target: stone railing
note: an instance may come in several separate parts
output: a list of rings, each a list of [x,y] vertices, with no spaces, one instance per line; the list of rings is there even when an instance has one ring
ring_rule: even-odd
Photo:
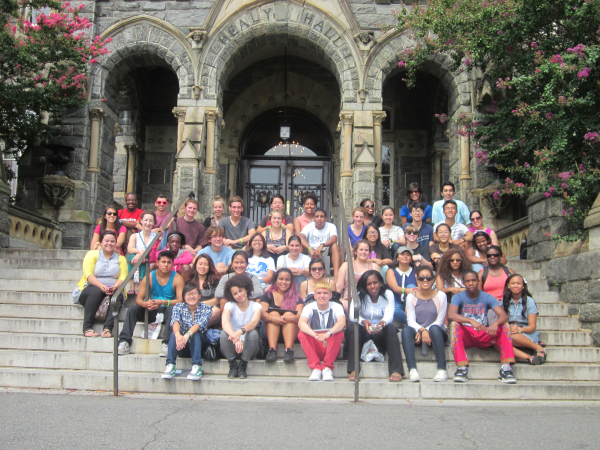
[[[524,217],[502,228],[496,232],[501,249],[507,258],[518,258],[520,254],[520,248],[522,241],[527,239],[529,232],[529,226],[528,217]]]
[[[62,246],[62,230],[57,222],[53,221],[42,216],[19,207],[13,206],[8,206],[8,216],[10,228],[9,236],[10,238],[10,247],[36,249],[60,249]]]

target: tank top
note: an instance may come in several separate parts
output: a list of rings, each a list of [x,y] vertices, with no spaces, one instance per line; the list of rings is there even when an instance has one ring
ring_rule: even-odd
[[[173,282],[176,272],[172,271],[169,280],[166,285],[163,286],[158,283],[156,276],[156,271],[152,271],[152,279],[151,294],[150,298],[153,299],[168,300],[172,300],[176,299],[176,293],[173,286]]]
[[[272,239],[270,233],[270,229],[267,228],[266,233],[266,243],[269,245],[273,245],[277,247],[284,246],[286,245],[286,229],[282,227],[282,233],[281,238],[277,239]]]
[[[490,237],[491,235],[491,231],[494,231],[489,228],[487,228],[484,230],[475,230],[474,227],[469,228],[469,230],[473,233],[477,232],[478,231],[485,231]]]
[[[135,245],[136,249],[141,250],[146,250],[147,246],[147,245],[144,241],[142,236],[142,232],[136,234],[136,240]],[[150,243],[157,233],[151,231],[148,243]]]
[[[312,220],[308,220],[305,216],[305,214],[303,214],[297,217],[301,226],[301,230],[305,228],[310,222],[311,224]]]
[[[502,271],[500,276],[494,276],[490,273],[488,273],[483,290],[493,296],[500,301],[503,299],[503,295],[505,283],[508,277],[506,273]]]
[[[307,298],[310,295],[314,295],[314,291],[310,291],[310,290],[309,279],[305,280],[307,285]],[[332,278],[328,278],[327,281],[330,285],[331,283]]]

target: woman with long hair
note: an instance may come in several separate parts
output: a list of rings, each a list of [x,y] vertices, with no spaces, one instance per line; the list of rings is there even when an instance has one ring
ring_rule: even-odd
[[[256,276],[260,279],[263,290],[267,288],[272,281],[275,270],[275,264],[273,258],[270,257],[268,252],[265,238],[259,233],[255,233],[251,237],[246,246],[246,251],[249,256],[247,272],[248,272]]]
[[[516,273],[511,269],[502,264],[503,253],[500,247],[495,245],[492,245],[487,248],[486,254],[487,264],[478,274],[479,278],[479,289],[492,295],[500,302],[502,302],[504,291],[504,287],[507,279],[510,274]]]
[[[505,284],[502,305],[508,316],[513,346],[515,357],[527,360],[531,365],[539,365],[545,362],[547,354],[545,350],[539,343],[539,332],[537,329],[537,321],[538,311],[536,303],[529,294],[527,286],[522,276],[518,274],[512,274],[508,276]],[[534,350],[535,354],[531,355],[520,349],[529,349]]]
[[[303,281],[306,280],[310,273],[309,270],[309,266],[311,262],[311,258],[307,255],[301,253],[302,247],[300,236],[292,235],[288,241],[288,245],[289,253],[281,256],[277,261],[277,271],[281,268],[287,268],[291,270],[294,276],[294,279],[299,290]]]
[[[349,346],[349,350],[347,370],[351,381],[355,378],[354,356],[356,351],[360,352],[365,341],[372,340],[379,352],[384,355],[387,350],[388,359],[389,382],[400,382],[404,374],[401,349],[396,328],[393,324],[394,307],[394,299],[393,292],[387,288],[378,270],[367,270],[359,279],[357,285],[359,308],[359,318],[354,317],[354,307],[351,302],[349,316],[350,321],[359,323],[358,347],[355,347],[354,326],[349,324],[346,334],[346,341]]]
[[[285,198],[279,194],[275,194],[272,198],[270,206],[271,212],[263,217],[260,223],[256,229],[256,231],[262,233],[266,229],[272,225],[271,216],[274,211],[278,211],[283,214],[282,219],[282,225],[287,231],[287,235],[290,236],[294,234],[294,221],[293,217],[285,213]]]
[[[449,225],[445,223],[440,223],[437,227],[435,233],[438,239],[439,240],[435,242],[429,246],[430,255],[433,262],[436,266],[439,260],[445,252],[451,249],[462,249],[459,245],[452,243],[451,238],[451,229]]]
[[[392,264],[392,259],[388,249],[382,244],[378,227],[373,224],[369,224],[365,230],[365,237],[370,247],[369,261],[373,262],[381,268],[384,266]]]
[[[390,255],[394,256],[398,248],[405,245],[406,241],[403,228],[394,224],[395,214],[393,207],[385,207],[382,211],[382,217],[384,224],[379,229],[381,241],[384,246],[389,249]]]
[[[129,271],[138,262],[140,257],[148,247],[156,235],[156,233],[152,231],[156,222],[155,216],[153,212],[143,212],[140,218],[140,224],[143,226],[141,231],[132,235],[129,240],[127,248],[128,253],[127,258],[129,262]],[[157,240],[154,245],[153,250],[148,254],[148,258],[151,263],[156,261],[155,257],[156,251],[160,242]],[[139,278],[140,282],[145,276],[146,272],[146,265],[142,264],[139,268]],[[129,296],[134,293],[133,289],[128,292]],[[138,288],[134,288],[136,293]]]
[[[369,270],[380,269],[377,265],[369,260],[370,248],[369,242],[363,239],[356,243],[353,248],[353,265],[356,281],[360,278],[362,274]],[[344,262],[340,267],[336,281],[337,292],[341,293],[341,302],[344,307],[346,314],[348,314],[349,285],[348,268],[348,262]]]
[[[462,249],[452,249],[445,252],[437,265],[437,288],[444,293],[451,299],[452,295],[458,294],[466,289],[462,280],[463,274],[468,270],[472,269],[471,264]]]
[[[293,225],[295,235],[300,235],[302,231],[307,225],[313,221],[315,209],[317,208],[318,200],[317,196],[311,193],[309,193],[303,197],[303,205],[304,213],[300,215],[294,219],[294,227]]]
[[[203,225],[206,231],[210,226],[214,227],[219,226],[220,220],[224,218],[225,204],[225,200],[218,195],[213,198],[212,206],[213,214],[205,219]]]
[[[448,340],[448,335],[444,324],[447,312],[447,296],[439,290],[433,288],[435,279],[431,268],[422,265],[416,270],[417,286],[416,292],[408,294],[406,312],[408,325],[402,329],[402,343],[409,371],[410,381],[417,382],[421,380],[417,368],[414,344],[428,345],[432,346],[437,360],[437,371],[433,381],[442,382],[448,379],[446,368],[445,349],[445,344]]]
[[[284,363],[294,363],[294,354],[292,347],[298,335],[298,321],[304,305],[297,289],[292,272],[288,269],[283,268],[276,272],[273,283],[261,298],[262,313],[261,317],[263,324],[261,331],[262,336],[267,338],[269,343],[269,350],[264,361],[269,363],[277,361],[277,352],[276,347],[281,335],[285,344]]]
[[[407,192],[406,203],[402,207],[400,213],[403,228],[407,222],[412,223],[411,209],[414,203],[423,203],[425,206],[424,213],[422,221],[427,223],[431,222],[432,214],[432,207],[426,203],[423,198],[423,193],[421,188],[418,183],[414,182],[408,185]]]
[[[325,281],[330,285],[332,292],[336,292],[336,283],[334,279],[330,277],[325,277],[325,264],[322,258],[316,258],[311,260],[308,266],[309,278],[301,283],[299,291],[300,295],[304,302],[308,300],[310,296],[314,295],[315,287],[318,282]]]
[[[353,222],[347,226],[348,234],[351,247],[359,240],[364,239],[364,233],[366,228],[364,224],[365,212],[362,207],[357,207],[352,210],[351,215]]]
[[[287,228],[283,224],[284,215],[282,211],[276,210],[271,212],[270,222],[270,226],[267,227],[260,233],[265,239],[268,254],[273,260],[276,266],[279,257],[288,252],[288,242],[291,236],[291,234]]]
[[[470,221],[472,226],[468,230],[475,234],[478,231],[483,231],[490,236],[492,245],[500,245],[495,231],[487,227],[483,223],[483,216],[479,210],[473,210],[470,215]]]
[[[90,246],[90,250],[98,250],[101,248],[100,239],[101,234],[108,230],[114,231],[117,238],[116,248],[119,253],[122,254],[122,248],[121,248],[125,241],[127,230],[121,223],[118,217],[118,208],[115,206],[109,206],[105,208],[102,218],[94,230],[93,237]]]
[[[365,213],[364,223],[366,227],[366,225],[373,224],[378,228],[383,225],[383,219],[375,214],[375,204],[371,199],[367,198],[361,201],[359,206],[363,208]]]
[[[473,246],[468,248],[466,252],[467,256],[471,262],[474,270],[478,272],[488,265],[486,257],[488,247],[492,244],[492,238],[484,231],[476,231],[473,236]],[[501,256],[501,264],[506,264],[507,262],[505,255]]]

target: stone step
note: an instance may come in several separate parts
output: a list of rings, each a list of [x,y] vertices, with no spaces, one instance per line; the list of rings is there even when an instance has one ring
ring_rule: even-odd
[[[507,266],[513,270],[518,273],[520,273],[526,270],[534,270],[534,261],[530,260],[510,259],[507,262]]]
[[[539,280],[531,280],[533,281],[528,280],[528,288],[529,292],[533,294],[534,298],[535,297],[537,293],[549,291],[549,287],[546,280],[541,280],[537,279]]]
[[[28,281],[36,280],[49,281],[68,281],[72,284],[71,292],[74,287],[79,281],[82,275],[82,271],[81,268],[68,270],[56,270],[53,266],[49,266],[45,269],[26,269]],[[9,269],[5,269],[0,272],[0,280],[4,283],[6,281],[18,279],[19,277],[23,277],[24,269],[13,268]]]
[[[38,292],[70,293],[72,293],[78,281],[51,281],[35,280],[13,279],[2,280],[0,284],[0,291],[15,291]],[[23,271],[21,275],[22,276],[26,275]]]
[[[51,352],[38,351],[25,353],[13,350],[0,350],[0,367],[67,370],[113,371],[113,355],[105,353]],[[547,363],[542,366],[534,366],[524,363],[518,363],[512,367],[518,380],[559,381],[600,381],[600,373],[598,365],[586,364],[573,364]],[[311,371],[305,360],[298,360],[290,364],[279,361],[273,364],[258,360],[254,360],[249,363],[249,368],[255,376],[282,377],[309,377]],[[166,359],[151,355],[137,354],[119,358],[119,371],[124,372],[140,372],[159,374],[164,371]],[[499,363],[473,363],[469,370],[469,379],[480,380],[496,380],[498,376]],[[361,375],[365,378],[387,379],[389,377],[387,363],[362,363]],[[204,361],[203,367],[205,375],[227,375],[229,368],[227,360]],[[419,362],[418,369],[422,380],[432,379],[436,373],[438,365],[434,362]],[[347,361],[337,360],[334,370],[334,378],[347,378]],[[177,358],[177,369],[190,370],[192,365],[190,358]],[[449,361],[447,367],[450,377],[457,368],[454,363]]]
[[[537,304],[550,303],[560,303],[560,296],[558,292],[550,291],[542,291],[536,293],[533,297]]]
[[[49,319],[83,319],[83,307],[79,305],[74,305],[71,301],[71,304],[66,306],[52,305],[48,306],[40,305],[30,305],[3,303],[0,303],[0,317],[21,318],[38,318],[43,317]]]
[[[79,276],[81,276],[82,268],[82,259],[75,260],[61,259],[24,259],[4,258],[0,260],[0,269],[14,269],[37,270],[51,268],[54,270],[75,270],[79,271]],[[0,252],[0,258],[3,256]]]
[[[518,271],[514,269],[516,274],[517,273],[524,277],[528,282],[536,281],[541,279],[541,270],[537,269],[527,269]]]
[[[24,291],[0,291],[0,304],[31,305],[73,306],[73,300],[71,294],[77,283],[73,283],[71,292],[67,293],[28,292]]]
[[[539,313],[539,317],[568,317],[568,304],[546,304],[542,303],[537,305]]]
[[[4,249],[0,250],[0,259],[27,259],[50,260],[69,260],[82,262],[88,250],[73,250],[59,249],[55,250],[15,248],[13,249]]]
[[[541,331],[578,331],[580,328],[580,323],[578,318],[566,317],[539,317],[537,321],[537,329]]]
[[[550,346],[588,346],[593,345],[593,340],[590,331],[577,331],[573,332],[563,331],[540,331],[540,340]]]
[[[96,352],[113,353],[114,339],[97,338],[86,338],[80,335],[34,334],[17,334],[5,332],[0,332],[0,349],[10,349],[84,352]],[[569,347],[547,346],[548,362],[567,362],[600,363],[600,348],[592,347]],[[131,354],[144,354],[157,355],[161,348],[161,340],[134,339],[131,349]],[[498,352],[492,348],[484,349],[471,348],[466,351],[471,362],[495,362],[499,360]],[[435,356],[431,348],[427,355],[422,355],[419,348],[415,354],[418,361],[435,361]],[[292,346],[297,359],[304,359],[305,355],[300,345],[297,343]],[[284,348],[283,344],[278,344],[278,358],[283,358]],[[450,348],[446,348],[446,357],[448,361],[453,361],[452,353]],[[122,359],[129,356],[121,356]]]
[[[168,394],[243,396],[322,398],[354,398],[354,383],[348,382],[347,378],[338,378],[332,382],[311,382],[304,378],[265,377],[254,375],[249,368],[249,378],[245,380],[227,379],[225,375],[204,375],[201,381],[194,382],[186,379],[187,370],[170,380],[164,380],[157,374],[126,372],[120,373],[119,390],[125,392],[142,392]],[[375,379],[364,378],[360,384],[360,398],[431,399],[534,400],[600,400],[600,382],[521,381],[514,385],[507,385],[494,381],[473,380],[466,383],[435,383],[429,379],[416,384],[408,381],[396,383]],[[111,391],[113,387],[112,373],[87,371],[58,371],[30,369],[26,371],[3,367],[0,371],[0,385],[7,387],[61,389],[95,391]]]

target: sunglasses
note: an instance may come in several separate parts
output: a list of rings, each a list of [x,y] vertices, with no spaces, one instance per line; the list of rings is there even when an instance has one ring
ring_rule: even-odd
[[[418,279],[418,281],[431,281],[435,278],[432,276],[420,276],[416,279]]]
[[[461,259],[451,259],[448,261],[453,262],[460,262],[463,260]]]
[[[168,205],[168,201],[156,201],[156,204],[159,205]]]
[[[418,232],[416,231],[408,231],[404,234],[409,235],[418,235]]]
[[[478,217],[472,217],[471,220],[473,221],[477,220],[481,220],[483,218],[480,216]]]
[[[119,214],[116,212],[106,212],[106,215],[111,216],[116,216]]]
[[[313,267],[309,270],[314,271],[324,271],[324,267]]]
[[[365,204],[364,207],[367,208],[374,208],[374,204]]]
[[[412,190],[414,191],[409,191],[409,194],[413,194],[418,193],[420,192],[417,190]]]
[[[495,254],[487,254],[486,257],[489,258],[498,258],[500,255],[497,253],[493,253]]]

